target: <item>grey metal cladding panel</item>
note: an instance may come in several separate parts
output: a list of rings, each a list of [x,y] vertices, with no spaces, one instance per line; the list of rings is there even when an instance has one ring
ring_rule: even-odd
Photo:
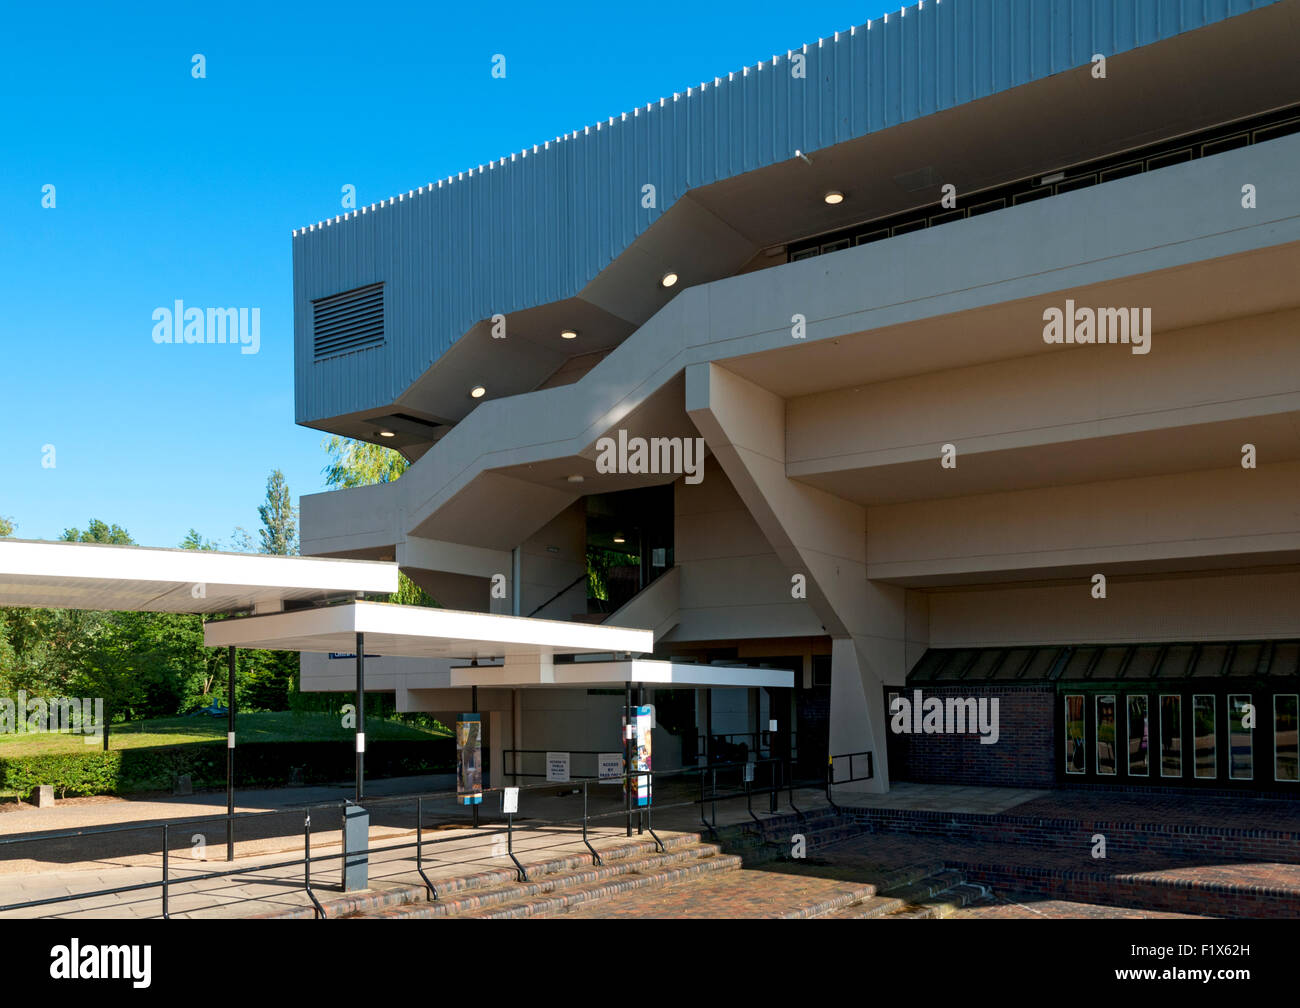
[[[396,398],[474,323],[494,315],[574,296],[688,190],[790,158],[796,148],[813,151],[1089,63],[1093,53],[1115,54],[1279,1],[1267,0],[929,0],[922,6],[805,46],[806,79],[791,77],[787,54],[588,128],[429,186],[417,193],[297,231],[293,239],[297,415],[302,422],[385,405]],[[385,281],[386,342],[379,347],[320,362],[311,361],[310,300],[378,281]],[[657,208],[641,207],[640,187],[649,181],[657,186]]]

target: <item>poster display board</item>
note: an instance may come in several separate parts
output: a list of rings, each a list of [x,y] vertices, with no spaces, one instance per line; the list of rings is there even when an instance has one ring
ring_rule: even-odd
[[[632,760],[632,771],[652,771],[652,728],[654,720],[654,705],[641,705],[629,709],[633,731],[631,740]],[[643,807],[651,803],[651,777],[647,775],[635,778],[631,783],[635,806]],[[625,716],[624,725],[628,723]]]
[[[476,805],[482,803],[481,719],[479,714],[462,714],[456,725],[457,793],[459,803],[465,805]]]

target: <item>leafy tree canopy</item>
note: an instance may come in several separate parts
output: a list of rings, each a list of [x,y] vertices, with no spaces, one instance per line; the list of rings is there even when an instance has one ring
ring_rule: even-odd
[[[61,541],[69,542],[98,543],[121,545],[135,545],[134,541],[128,532],[116,524],[110,525],[98,519],[91,519],[85,531],[74,528],[65,529],[60,537]]]
[[[178,546],[182,549],[197,551],[215,551],[219,548],[217,544],[209,540],[203,538],[195,529],[191,528]]]
[[[401,476],[409,466],[405,458],[395,450],[377,444],[334,436],[321,443],[330,457],[330,462],[322,471],[328,486],[341,489],[391,482]]]
[[[410,467],[405,458],[396,451],[377,444],[334,436],[322,443],[330,457],[330,462],[322,471],[328,486],[343,489],[395,481]],[[438,607],[438,603],[403,573],[399,573],[399,590],[390,595],[388,601],[396,604]]]

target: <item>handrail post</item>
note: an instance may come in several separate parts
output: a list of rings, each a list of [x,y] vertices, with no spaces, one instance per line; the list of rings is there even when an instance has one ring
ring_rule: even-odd
[[[165,822],[162,827],[162,915],[164,919],[169,919],[169,865],[168,860],[169,854],[168,850],[169,844],[169,825]]]
[[[430,901],[434,901],[438,898],[436,889],[423,869],[422,860],[422,796],[417,796],[417,871],[424,882],[428,891]]]
[[[793,788],[794,778],[793,769],[791,765],[786,777],[788,788],[788,803],[801,822],[805,815],[797,807],[794,803],[793,796]]]
[[[523,866],[513,852],[513,813],[507,813],[508,841],[508,854],[515,865],[519,876],[518,881],[523,882],[529,881]]]
[[[588,821],[589,817],[588,804],[588,788],[589,780],[585,779],[582,781],[583,789],[583,818],[582,822],[583,832],[583,840],[584,844],[593,855],[593,866],[601,866],[602,862],[599,854],[589,841],[588,830]]]
[[[326,915],[324,909],[315,895],[311,885],[310,866],[311,862],[310,841],[310,811],[305,812],[304,831],[304,879],[305,889],[314,906],[316,919],[324,919]]]

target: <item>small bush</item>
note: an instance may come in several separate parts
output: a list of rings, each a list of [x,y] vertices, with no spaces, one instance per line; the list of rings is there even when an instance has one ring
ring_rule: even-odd
[[[120,794],[171,789],[178,774],[190,774],[195,789],[224,787],[227,750],[222,742],[167,747],[47,754],[0,759],[0,790],[26,795],[39,785],[53,785],[59,796]],[[235,749],[235,784],[239,788],[283,786],[291,781],[313,784],[352,779],[356,755],[350,741],[250,742]],[[454,739],[382,740],[370,742],[366,754],[366,776],[371,779],[451,771],[454,766]]]

